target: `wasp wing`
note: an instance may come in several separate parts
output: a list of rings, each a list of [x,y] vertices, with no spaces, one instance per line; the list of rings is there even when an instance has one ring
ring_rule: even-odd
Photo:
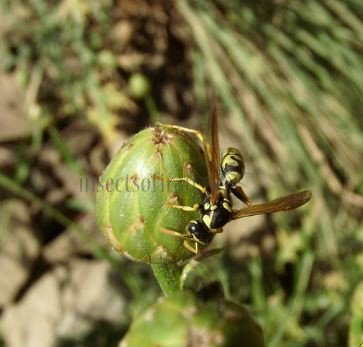
[[[217,116],[218,116],[217,112],[218,110],[216,105],[214,105],[212,110],[211,117],[211,148],[210,171],[210,175],[211,203],[215,205],[218,195],[219,184],[220,178],[219,168],[220,162],[220,149],[218,133],[218,121]]]
[[[249,206],[241,209],[232,213],[232,218],[233,220],[245,217],[263,214],[267,214],[282,211],[287,211],[298,208],[306,203],[310,200],[311,196],[311,191],[307,190],[278,198],[271,201]]]

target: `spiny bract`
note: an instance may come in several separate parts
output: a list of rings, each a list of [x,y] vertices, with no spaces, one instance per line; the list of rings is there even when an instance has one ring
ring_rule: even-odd
[[[168,207],[168,203],[192,206],[201,202],[201,194],[196,188],[184,182],[165,182],[153,176],[160,176],[166,178],[188,177],[204,186],[208,184],[208,172],[205,156],[196,138],[190,134],[161,125],[141,131],[124,144],[108,165],[100,178],[96,207],[98,223],[115,250],[137,261],[149,263],[173,263],[188,259],[193,254],[183,247],[183,239],[170,235],[162,234],[161,228],[171,229],[183,233],[188,222],[199,217],[199,212],[190,212]]]

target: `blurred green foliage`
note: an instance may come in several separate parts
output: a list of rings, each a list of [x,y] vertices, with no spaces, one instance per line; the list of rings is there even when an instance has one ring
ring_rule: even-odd
[[[352,296],[363,274],[363,228],[361,224],[363,201],[363,120],[362,114],[363,76],[362,72],[363,4],[358,0],[322,0],[261,2],[233,0],[228,2],[195,0],[171,2],[155,1],[157,13],[174,19],[176,13],[187,57],[178,67],[186,74],[192,72],[194,105],[204,113],[208,110],[207,97],[210,88],[218,96],[238,126],[241,145],[258,182],[269,198],[286,193],[286,189],[311,188],[314,198],[298,223],[289,216],[273,216],[277,247],[275,253],[261,256],[258,250],[240,264],[227,254],[199,267],[193,276],[205,278],[213,272],[232,299],[250,304],[262,324],[269,347],[347,346],[350,332],[351,347],[356,347],[357,322],[361,322],[362,312],[356,310],[352,319]],[[0,2],[0,70],[14,74],[25,90],[26,108],[33,125],[31,142],[38,154],[45,143],[45,133],[52,139],[63,160],[78,174],[86,169],[63,140],[61,132],[65,121],[79,120],[99,133],[106,147],[110,149],[117,139],[124,118],[136,114],[134,96],[128,82],[130,76],[148,76],[149,70],[137,62],[138,57],[131,58],[130,69],[119,61],[139,44],[138,37],[145,35],[147,23],[159,16],[141,9],[154,9],[146,1],[138,0],[135,6],[140,8],[140,19],[131,31],[127,29],[125,15],[126,1],[99,1],[63,0],[56,3],[44,0],[21,1],[6,0]],[[0,181],[1,186],[29,201],[34,197],[15,186],[26,181],[31,169],[23,149],[28,143],[19,139],[18,158],[14,182],[10,183],[3,177]],[[140,302],[145,292],[142,281],[127,274],[125,280]],[[67,217],[49,207],[46,202],[36,200],[52,218],[64,225],[73,225]],[[156,104],[151,97],[145,101],[153,120],[157,113]],[[150,78],[150,93],[161,88],[159,82]],[[96,256],[113,261],[96,247],[91,246]],[[174,61],[163,62],[173,66]],[[125,266],[116,261],[115,266]]]
[[[21,1],[5,1],[0,4],[1,38],[1,68],[8,71],[15,71],[17,77],[27,88],[27,108],[35,121],[36,131],[42,131],[45,127],[54,122],[54,117],[82,116],[97,127],[107,141],[113,141],[115,137],[115,128],[117,121],[117,110],[126,108],[127,96],[123,89],[125,82],[114,73],[117,67],[117,53],[123,44],[112,33],[115,24],[110,17],[113,7],[113,2],[109,0],[85,3],[81,1],[61,1],[56,4],[46,1],[29,1],[26,5]]]
[[[349,346],[352,347],[357,346],[361,347],[363,339],[363,317],[362,313],[363,309],[363,282],[359,282],[361,283],[356,287],[351,304],[352,318],[351,317],[349,336]]]

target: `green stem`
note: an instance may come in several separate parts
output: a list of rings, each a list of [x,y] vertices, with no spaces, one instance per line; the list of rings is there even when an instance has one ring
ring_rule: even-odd
[[[155,103],[153,99],[150,95],[148,95],[144,98],[146,106],[150,116],[151,122],[153,124],[154,124],[159,121],[160,117]]]
[[[151,264],[154,274],[165,296],[169,296],[174,293],[181,291],[180,286],[180,277],[182,269],[175,264]]]

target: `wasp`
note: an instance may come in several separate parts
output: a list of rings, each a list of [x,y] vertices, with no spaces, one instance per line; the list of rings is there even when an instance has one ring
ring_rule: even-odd
[[[197,130],[187,128],[174,125],[165,125],[177,130],[195,135],[201,141],[208,166],[209,178],[209,187],[204,187],[187,177],[175,178],[168,178],[156,177],[159,179],[171,182],[185,182],[191,185],[197,189],[202,193],[203,198],[201,203],[197,203],[192,206],[186,206],[174,204],[168,205],[168,207],[179,209],[186,211],[200,211],[200,220],[191,220],[187,225],[184,233],[164,228],[161,230],[163,233],[173,235],[184,239],[184,246],[193,253],[199,254],[199,245],[206,246],[211,242],[216,233],[222,232],[225,225],[231,221],[250,216],[293,210],[303,205],[309,201],[312,193],[308,190],[288,195],[266,202],[254,205],[239,184],[243,177],[245,172],[245,168],[243,156],[239,150],[235,148],[228,148],[223,154],[222,159],[220,159],[220,148],[218,134],[217,109],[214,106],[210,119],[211,144],[206,140],[202,133]],[[247,206],[238,210],[233,210],[232,199],[232,194]]]

